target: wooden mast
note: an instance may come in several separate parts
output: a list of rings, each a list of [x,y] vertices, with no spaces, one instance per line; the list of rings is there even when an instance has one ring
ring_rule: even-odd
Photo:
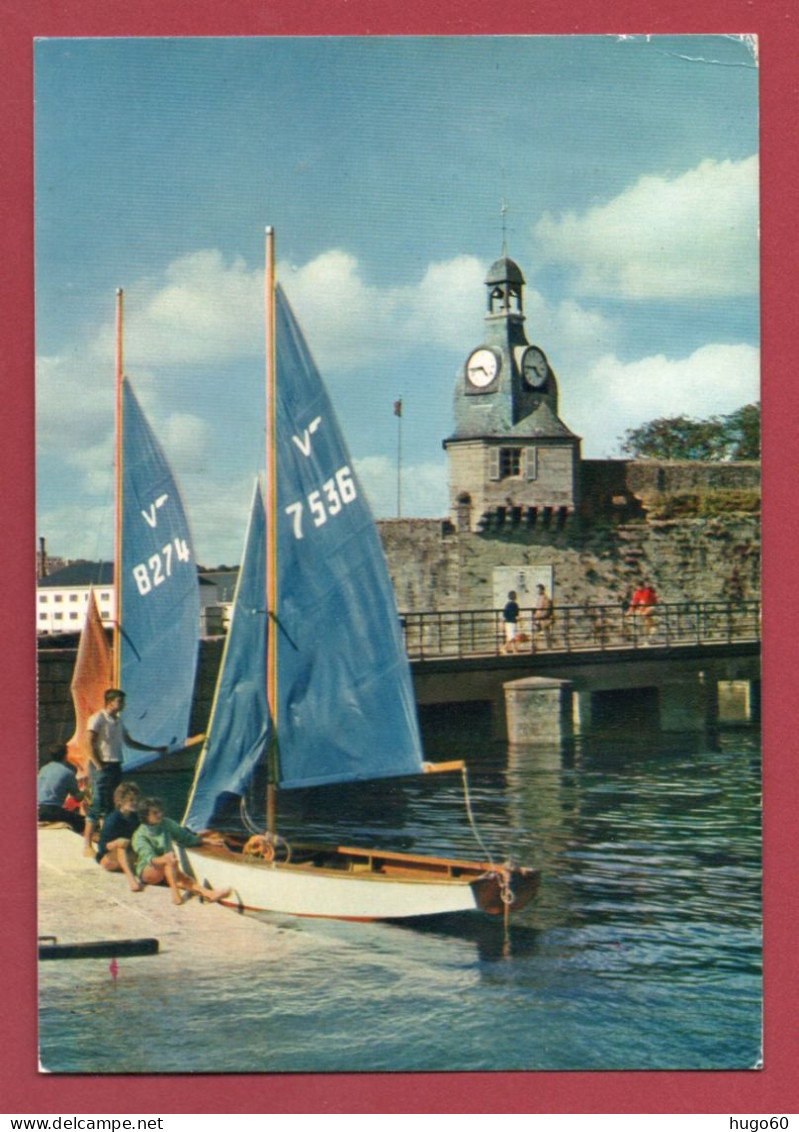
[[[115,507],[113,580],[116,605],[115,615],[113,623],[113,685],[119,688],[120,678],[120,628],[122,616],[121,554],[122,550],[122,485],[123,469],[122,465],[123,395],[122,391],[123,373],[123,288],[117,288],[116,295],[115,405]]]
[[[266,690],[271,726],[268,755],[269,769],[266,804],[266,830],[268,834],[276,833],[276,797],[277,687],[277,638],[275,629],[277,622],[277,557],[276,524],[277,499],[276,474],[277,457],[276,448],[276,407],[275,403],[276,381],[275,340],[275,246],[274,229],[268,225],[266,233],[265,279],[266,409],[265,447],[266,475],[265,507],[266,511],[266,593],[267,641]]]

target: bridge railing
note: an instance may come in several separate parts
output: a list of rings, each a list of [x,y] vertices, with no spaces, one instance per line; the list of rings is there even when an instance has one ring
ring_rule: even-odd
[[[729,602],[709,601],[658,604],[649,615],[633,614],[620,605],[559,606],[553,608],[553,621],[547,625],[537,623],[532,608],[523,608],[520,613],[514,650],[520,653],[546,651],[560,652],[601,651],[657,646],[697,645],[757,641],[760,637],[760,601]],[[400,615],[407,652],[411,659],[457,658],[498,655],[505,651],[505,633],[501,610],[462,610],[458,611],[407,612]]]

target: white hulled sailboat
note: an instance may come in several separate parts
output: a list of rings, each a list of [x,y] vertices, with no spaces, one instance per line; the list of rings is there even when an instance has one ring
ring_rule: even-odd
[[[478,910],[499,916],[528,902],[538,888],[539,872],[486,860],[470,861],[356,847],[286,842],[276,834],[276,792],[280,790],[417,774],[432,770],[461,768],[460,762],[433,766],[423,761],[412,682],[391,585],[379,537],[322,382],[284,293],[274,283],[274,240],[268,228],[266,284],[267,364],[266,493],[256,485],[231,622],[206,741],[198,765],[184,821],[195,830],[215,827],[222,804],[244,797],[254,776],[265,771],[268,782],[265,829],[251,837],[222,829],[218,845],[184,850],[188,865],[202,884],[233,890],[228,902],[239,908],[353,920],[402,919]]]

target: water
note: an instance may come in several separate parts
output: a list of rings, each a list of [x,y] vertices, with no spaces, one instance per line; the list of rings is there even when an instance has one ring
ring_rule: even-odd
[[[486,745],[480,757],[469,751],[471,793],[482,836],[497,854],[542,868],[542,889],[535,902],[517,914],[508,940],[499,924],[479,922],[469,933],[264,917],[264,949],[258,956],[220,954],[218,966],[187,983],[146,958],[125,961],[125,978],[113,985],[104,961],[40,965],[40,1046],[43,1065],[56,1072],[221,1072],[478,1070],[741,1069],[754,1067],[761,1057],[759,740],[748,730],[722,732],[714,749],[691,740],[668,748],[661,739],[637,745],[623,739],[583,746],[565,758],[551,751],[506,752]],[[389,786],[382,784],[281,796],[286,830],[441,853],[478,855],[464,815],[459,779],[448,775]],[[189,780],[173,774],[145,785],[165,795],[178,815]],[[444,733],[436,758],[457,755]]]

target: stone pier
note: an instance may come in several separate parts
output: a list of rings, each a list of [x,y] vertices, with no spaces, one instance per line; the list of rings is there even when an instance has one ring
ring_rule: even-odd
[[[666,680],[659,687],[660,727],[663,732],[677,732],[700,731],[712,729],[718,723],[718,699],[716,682],[710,678],[706,672],[700,670],[693,681],[684,679],[678,681]]]
[[[573,735],[572,709],[572,681],[546,677],[528,677],[504,683],[508,739],[513,745],[560,743]]]

